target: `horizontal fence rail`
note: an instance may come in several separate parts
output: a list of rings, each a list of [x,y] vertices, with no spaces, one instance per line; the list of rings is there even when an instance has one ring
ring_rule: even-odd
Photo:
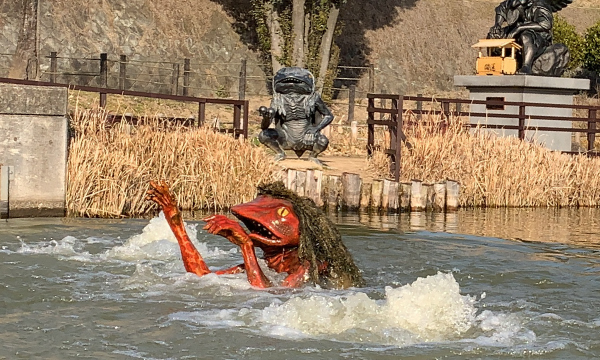
[[[206,114],[206,104],[220,104],[233,106],[233,128],[220,130],[224,132],[232,133],[237,137],[239,136],[248,137],[248,126],[249,104],[249,100],[240,100],[209,98],[204,98],[189,96],[174,95],[126,90],[122,90],[106,88],[56,83],[27,80],[8,78],[0,78],[0,83],[23,85],[54,87],[66,87],[73,90],[96,93],[100,94],[100,107],[106,107],[107,94],[148,98],[153,99],[161,99],[185,102],[191,102],[198,103],[198,126],[204,125]],[[113,117],[117,121],[123,120],[123,117]],[[133,120],[132,116],[129,120]],[[171,118],[177,120],[178,118]]]
[[[499,100],[476,100],[452,98],[435,98],[420,96],[405,96],[394,94],[377,94],[367,93],[368,155],[372,154],[374,143],[375,125],[386,126],[391,135],[389,147],[383,151],[391,157],[392,173],[397,182],[400,176],[400,167],[393,164],[401,164],[400,154],[400,141],[405,141],[404,133],[399,129],[415,124],[413,120],[402,120],[404,116],[415,116],[418,122],[425,115],[439,115],[443,121],[436,125],[441,127],[448,126],[448,120],[453,117],[498,118],[516,120],[517,124],[513,125],[504,125],[481,123],[465,123],[464,126],[471,128],[517,130],[519,139],[525,140],[526,131],[562,132],[581,134],[585,134],[587,138],[587,150],[585,154],[591,156],[599,156],[600,152],[596,150],[596,134],[600,133],[600,127],[597,123],[600,106],[568,104],[557,104],[507,101]],[[585,116],[557,116],[528,114],[530,108],[543,108],[566,109],[583,112]],[[570,127],[540,126],[530,126],[526,123],[528,119],[584,123],[584,128]],[[485,104],[486,112],[463,111],[463,107]],[[498,113],[498,108],[514,107],[515,113]],[[416,102],[416,109],[404,108],[406,102]],[[428,102],[434,105],[430,110],[423,109],[422,102]],[[580,153],[572,151],[562,151],[569,154]],[[375,119],[376,113],[380,113],[380,120]],[[391,107],[386,106],[387,101],[391,101]],[[377,99],[381,105],[374,105]],[[406,144],[410,149],[410,144]]]

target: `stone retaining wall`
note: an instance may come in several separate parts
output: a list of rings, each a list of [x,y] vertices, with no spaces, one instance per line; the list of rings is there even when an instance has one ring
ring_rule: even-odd
[[[68,131],[67,106],[67,88],[0,84],[0,164],[11,167],[12,175],[9,180],[8,209],[9,217],[54,216],[65,216],[66,175]]]

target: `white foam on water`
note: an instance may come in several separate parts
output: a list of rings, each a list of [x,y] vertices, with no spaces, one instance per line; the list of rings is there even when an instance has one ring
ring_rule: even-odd
[[[21,247],[15,252],[19,254],[33,255],[44,254],[57,255],[63,258],[72,259],[78,261],[92,261],[92,255],[88,252],[83,250],[83,244],[76,238],[72,236],[67,236],[60,240],[52,240],[30,245],[21,240]]]
[[[164,217],[164,213],[161,211],[158,217],[151,219],[148,225],[145,226],[141,234],[137,234],[130,237],[122,246],[116,246],[107,252],[108,258],[130,261],[143,260],[160,260],[167,261],[181,258],[178,242]],[[233,248],[228,251],[224,251],[217,248],[210,250],[205,243],[200,243],[196,241],[198,232],[197,225],[184,224],[188,236],[205,259],[223,257],[221,256],[237,253],[237,249]]]
[[[485,310],[476,317],[479,324],[479,329],[484,333],[473,340],[475,343],[481,346],[496,347],[506,347],[513,346],[520,343],[532,343],[536,341],[536,334],[523,326],[523,322],[519,315],[512,313],[497,313],[487,310]]]
[[[355,289],[334,292],[311,287],[294,291],[281,288],[262,291],[252,288],[244,274],[218,276],[213,273],[200,277],[184,271],[177,242],[162,213],[157,218],[151,219],[141,232],[130,237],[122,244],[95,254],[86,251],[86,246],[105,242],[108,247],[112,241],[102,238],[78,239],[70,235],[60,240],[45,240],[32,246],[21,242],[20,254],[47,254],[76,261],[87,262],[112,261],[118,265],[122,262],[135,264],[135,270],[115,279],[94,272],[94,276],[118,285],[117,289],[103,295],[107,298],[131,297],[130,292],[140,297],[174,298],[178,301],[201,301],[208,307],[176,312],[167,317],[169,321],[181,321],[213,328],[244,327],[248,330],[273,337],[293,340],[307,338],[375,345],[372,351],[388,346],[399,346],[435,342],[459,342],[465,351],[477,353],[481,347],[492,348],[500,354],[543,354],[574,345],[570,341],[560,339],[542,340],[531,329],[531,311],[536,305],[522,299],[507,303],[494,303],[495,310],[477,309],[477,298],[461,294],[459,285],[452,273],[438,273],[399,287],[386,287],[384,299],[379,300],[371,299],[368,295]],[[238,253],[236,246],[227,251],[217,248],[209,249],[206,243],[197,241],[198,231],[195,226],[185,224],[188,235],[205,259],[222,259]],[[587,327],[594,329],[600,327],[600,317],[586,322],[564,318],[552,313],[537,314],[538,319],[555,322],[559,326]],[[274,272],[261,263],[266,275],[277,283],[285,276]],[[487,298],[483,292],[480,299]]]
[[[240,311],[232,309],[213,309],[213,310],[198,312],[179,312],[169,315],[169,321],[180,321],[200,324],[214,328],[221,328],[240,327],[246,325],[246,324],[239,316]]]
[[[329,336],[346,341],[364,341],[398,345],[454,339],[468,330],[474,325],[476,318],[475,298],[460,294],[458,284],[452,274],[439,273],[432,276],[417,279],[414,283],[397,288],[385,287],[386,296],[384,300],[372,300],[365,293],[357,292],[341,296],[313,295],[305,298],[296,296],[282,304],[274,304],[262,310],[261,321],[265,324],[274,325],[272,334],[281,336],[283,327],[295,330],[310,336]]]

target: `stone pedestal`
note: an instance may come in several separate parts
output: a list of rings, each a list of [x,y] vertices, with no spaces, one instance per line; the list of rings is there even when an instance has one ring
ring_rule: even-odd
[[[476,75],[461,76],[454,76],[454,85],[467,87],[470,93],[470,100],[498,100],[512,102],[544,103],[569,105],[573,104],[573,95],[582,90],[589,90],[590,82],[586,79],[581,79],[517,75],[494,76]],[[551,127],[572,128],[572,122],[568,121],[544,120],[535,119],[535,115],[542,116],[573,117],[573,110],[568,108],[557,108],[533,107],[527,106],[525,124],[531,127]],[[529,130],[525,132],[525,140],[535,141],[553,150],[564,151],[571,151],[571,132],[549,132]],[[519,114],[519,106],[507,106],[497,109],[493,107],[489,108],[482,104],[471,104],[471,113],[502,114]],[[471,124],[490,124],[495,125],[518,126],[518,119],[512,118],[471,116],[470,120]],[[488,129],[490,131],[502,136],[518,136],[518,130]]]
[[[66,176],[68,130],[67,109],[67,88],[4,84],[0,83],[0,163],[2,171],[2,201],[5,208],[8,201],[8,216],[13,217],[54,216],[65,216]],[[5,193],[8,188],[7,200]]]

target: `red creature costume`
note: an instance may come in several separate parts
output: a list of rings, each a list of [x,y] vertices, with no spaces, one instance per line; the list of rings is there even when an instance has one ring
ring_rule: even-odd
[[[309,268],[308,262],[301,262],[298,256],[298,247],[300,238],[299,227],[299,219],[295,214],[291,202],[266,195],[262,195],[250,202],[237,205],[231,208],[231,212],[248,226],[249,233],[237,222],[222,215],[214,215],[203,219],[207,223],[204,227],[209,233],[222,236],[240,247],[244,263],[225,270],[215,271],[216,274],[233,274],[245,271],[249,282],[252,286],[263,288],[272,286],[271,282],[264,274],[259,266],[255,251],[255,247],[262,249],[268,267],[280,273],[284,272],[288,274],[281,285],[288,287],[299,287],[308,279],[307,272]],[[170,192],[165,182],[157,183],[151,182],[147,198],[159,204],[164,212],[165,217],[179,244],[185,269],[189,272],[202,276],[211,272],[201,256],[188,237],[175,201]]]

